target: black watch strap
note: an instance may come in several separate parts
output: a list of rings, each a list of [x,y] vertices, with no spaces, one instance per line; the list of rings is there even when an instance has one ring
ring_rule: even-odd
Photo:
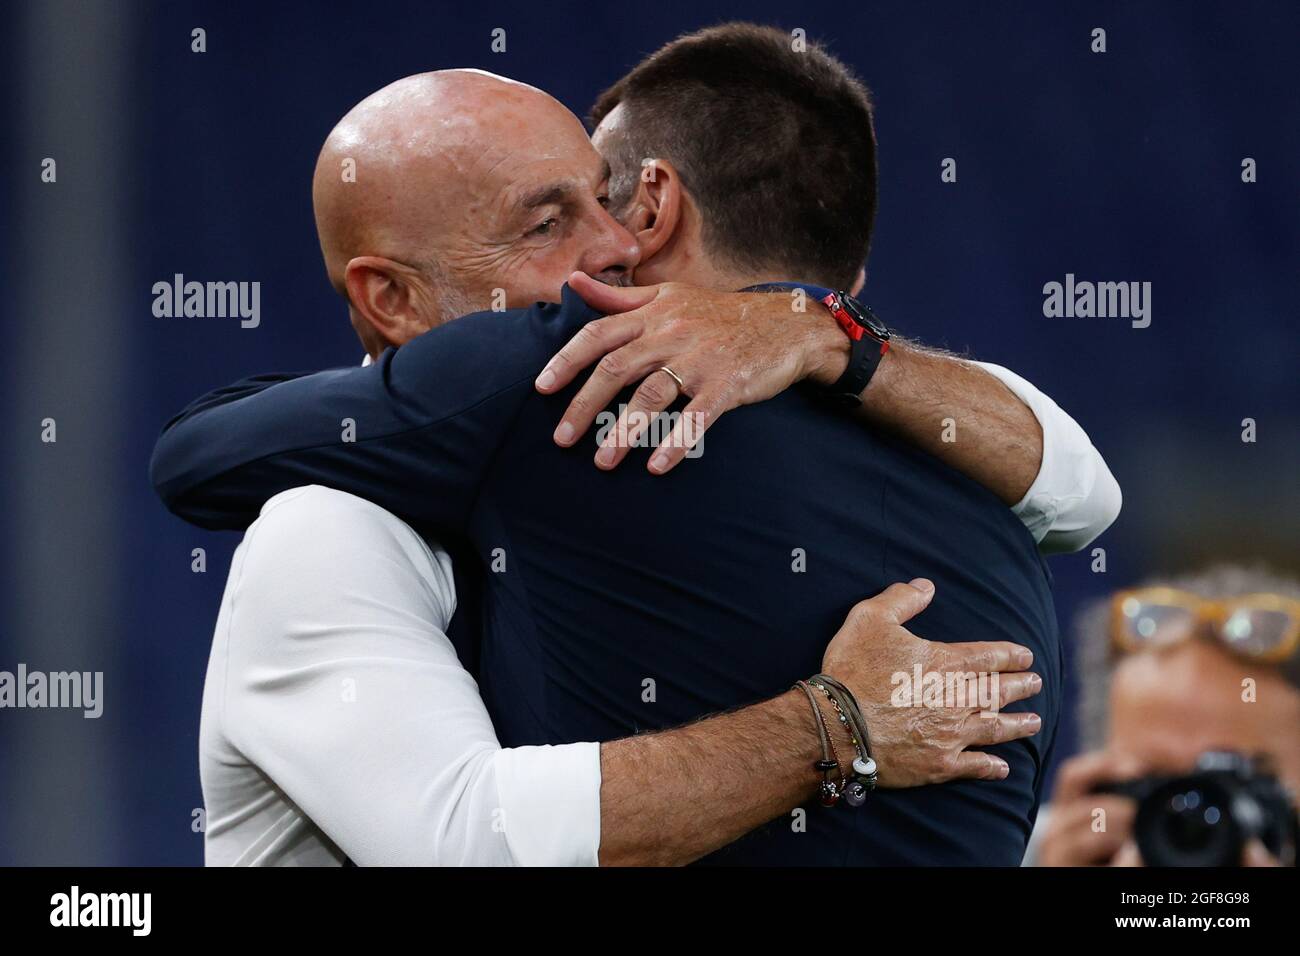
[[[851,340],[850,356],[848,366],[840,378],[826,390],[827,397],[837,404],[850,407],[860,404],[863,393],[889,349],[889,331],[870,310],[845,293],[833,293],[823,300]]]
[[[844,373],[828,390],[830,398],[837,403],[850,407],[861,404],[861,395],[868,385],[883,357],[882,344],[869,336],[865,336],[852,342],[849,363]]]

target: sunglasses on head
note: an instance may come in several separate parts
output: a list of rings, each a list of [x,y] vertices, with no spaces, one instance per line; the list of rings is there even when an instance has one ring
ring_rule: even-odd
[[[1111,605],[1111,637],[1116,647],[1125,652],[1177,643],[1191,639],[1203,628],[1207,628],[1217,642],[1233,653],[1245,658],[1272,663],[1284,661],[1295,655],[1300,639],[1300,601],[1272,593],[1250,594],[1223,600],[1207,600],[1195,594],[1168,587],[1154,587],[1120,591],[1113,597]]]

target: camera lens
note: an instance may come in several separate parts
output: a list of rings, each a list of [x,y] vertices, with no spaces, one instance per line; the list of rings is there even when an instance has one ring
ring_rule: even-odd
[[[1243,837],[1231,811],[1232,794],[1212,780],[1191,778],[1175,781],[1156,791],[1140,807],[1136,824],[1139,848],[1145,861],[1153,866],[1233,866],[1239,861]]]

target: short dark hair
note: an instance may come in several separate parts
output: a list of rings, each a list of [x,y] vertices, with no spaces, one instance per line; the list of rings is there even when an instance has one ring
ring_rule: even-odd
[[[615,207],[631,198],[645,157],[671,161],[705,219],[703,242],[710,254],[745,270],[775,270],[780,276],[849,288],[867,257],[877,202],[877,165],[872,103],[867,89],[844,64],[811,42],[798,51],[792,35],[773,28],[744,23],[728,23],[677,38],[644,60],[599,97],[590,115],[594,126],[621,103],[626,114],[622,135],[611,146],[611,199]]]

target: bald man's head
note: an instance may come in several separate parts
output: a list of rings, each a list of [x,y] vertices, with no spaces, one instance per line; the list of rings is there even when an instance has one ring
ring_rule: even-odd
[[[406,77],[365,98],[340,121],[324,143],[314,174],[313,197],[318,232],[330,281],[352,304],[354,324],[368,345],[395,345],[462,312],[556,299],[567,275],[577,268],[616,280],[630,271],[638,255],[633,239],[602,208],[607,168],[592,147],[579,120],[559,102],[534,87],[476,70],[447,70]]]
[[[448,70],[410,76],[397,81],[367,97],[345,115],[329,135],[318,158],[313,184],[313,197],[318,233],[332,283],[342,292],[346,261],[360,254],[374,255],[390,251],[407,252],[445,225],[445,207],[454,204],[460,190],[459,172],[471,171],[476,157],[489,145],[505,143],[528,109],[568,112],[541,90],[493,75],[471,70]]]

